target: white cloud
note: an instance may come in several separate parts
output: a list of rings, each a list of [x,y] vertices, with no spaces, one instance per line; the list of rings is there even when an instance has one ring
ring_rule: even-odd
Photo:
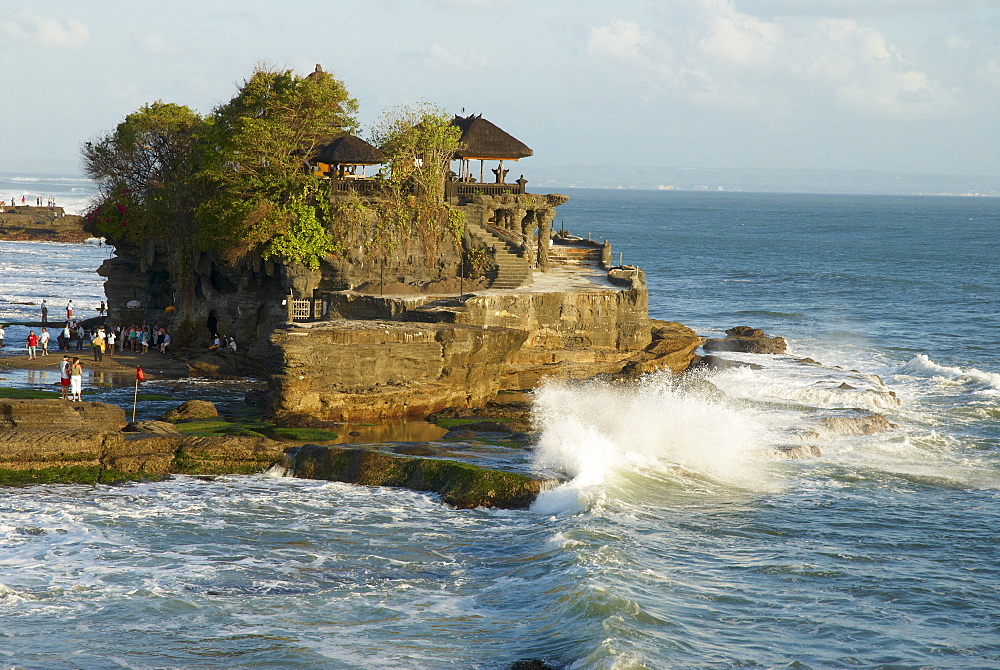
[[[510,0],[431,0],[432,4],[447,10],[452,10],[464,12],[491,11],[506,9],[510,6]]]
[[[621,20],[614,20],[607,25],[592,28],[588,42],[588,50],[593,54],[599,56],[608,56],[620,59],[638,59],[642,48],[653,41],[654,36],[651,32],[643,30],[635,23]]]
[[[732,0],[698,0],[695,12],[683,13],[692,5],[676,0],[668,10],[669,33],[619,19],[591,29],[587,51],[605,63],[619,61],[622,67],[615,76],[637,76],[654,90],[666,91],[669,95],[703,107],[759,109],[770,115],[792,114],[801,105],[829,105],[861,115],[906,119],[947,117],[961,112],[958,94],[911,60],[881,32],[850,18],[802,17],[766,20],[741,12]]]
[[[456,71],[472,71],[486,66],[488,61],[485,57],[474,52],[461,52],[436,43],[430,45],[424,55],[424,59],[429,67],[449,69]]]
[[[81,47],[89,41],[89,29],[86,24],[73,19],[59,20],[41,15],[28,8],[8,14],[0,20],[0,38],[22,44],[30,44],[46,48],[72,49]]]
[[[173,56],[178,55],[183,52],[177,44],[159,35],[153,34],[140,38],[139,43],[140,48],[149,55],[158,56]]]

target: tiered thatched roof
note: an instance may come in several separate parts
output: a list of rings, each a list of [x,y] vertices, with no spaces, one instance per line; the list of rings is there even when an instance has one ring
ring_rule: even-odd
[[[353,135],[345,135],[334,140],[328,144],[321,146],[313,157],[312,161],[326,163],[332,165],[372,165],[381,164],[386,161],[386,156],[382,151],[363,140]]]
[[[451,123],[459,127],[462,131],[459,149],[455,153],[455,159],[516,160],[533,155],[533,151],[523,143],[479,115],[471,115],[467,117],[456,116]]]

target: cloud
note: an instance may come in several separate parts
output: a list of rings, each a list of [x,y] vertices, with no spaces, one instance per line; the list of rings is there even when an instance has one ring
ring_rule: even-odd
[[[72,49],[81,47],[88,43],[90,35],[88,25],[76,20],[59,20],[41,15],[28,8],[10,13],[0,20],[0,39],[22,44],[30,44],[44,48]]]
[[[957,115],[961,109],[960,96],[907,56],[882,33],[851,18],[802,17],[763,19],[740,11],[732,0],[698,0],[695,4],[678,2],[671,4],[661,30],[618,19],[590,28],[587,50],[599,62],[621,65],[614,75],[638,78],[653,91],[703,107],[757,109],[769,115],[793,114],[800,105],[828,105],[860,115],[894,118],[938,118]]]
[[[626,60],[638,60],[642,58],[641,52],[645,46],[655,39],[654,34],[639,27],[637,23],[620,20],[613,20],[608,25],[595,27],[591,30],[588,42],[588,50],[593,54],[599,56],[606,56]]]
[[[146,53],[153,56],[174,56],[182,53],[181,48],[173,42],[159,35],[153,34],[145,36],[138,40],[139,47]]]
[[[446,10],[454,11],[467,12],[494,11],[506,9],[510,7],[510,0],[431,0],[431,4]]]
[[[416,56],[417,60],[422,61],[425,67],[439,70],[442,69],[467,72],[483,68],[488,64],[488,59],[480,54],[473,52],[464,52],[449,48],[438,43],[433,43],[427,49]]]

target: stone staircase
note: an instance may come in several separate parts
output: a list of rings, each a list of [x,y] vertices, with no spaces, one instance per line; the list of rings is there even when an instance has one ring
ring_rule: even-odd
[[[492,280],[489,288],[496,289],[515,289],[531,282],[532,272],[531,268],[524,257],[524,250],[511,243],[504,240],[480,225],[473,223],[467,223],[466,228],[470,235],[483,246],[493,250],[495,262],[497,266],[496,275]]]
[[[602,253],[600,248],[573,244],[560,244],[555,242],[550,245],[548,257],[551,266],[582,267],[599,267],[601,263]]]

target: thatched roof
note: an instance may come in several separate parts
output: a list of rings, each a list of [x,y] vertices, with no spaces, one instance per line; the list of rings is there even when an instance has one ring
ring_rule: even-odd
[[[353,135],[345,135],[334,140],[328,144],[319,147],[311,160],[334,165],[374,165],[386,162],[386,156],[382,151],[363,140]]]
[[[505,160],[515,160],[533,155],[532,150],[524,144],[489,121],[478,115],[463,117],[456,115],[451,124],[459,127],[462,132],[459,149],[455,152],[455,158],[470,159]]]
[[[317,64],[314,71],[306,76],[305,79],[312,80],[321,79],[328,74],[323,71],[321,64]]]

